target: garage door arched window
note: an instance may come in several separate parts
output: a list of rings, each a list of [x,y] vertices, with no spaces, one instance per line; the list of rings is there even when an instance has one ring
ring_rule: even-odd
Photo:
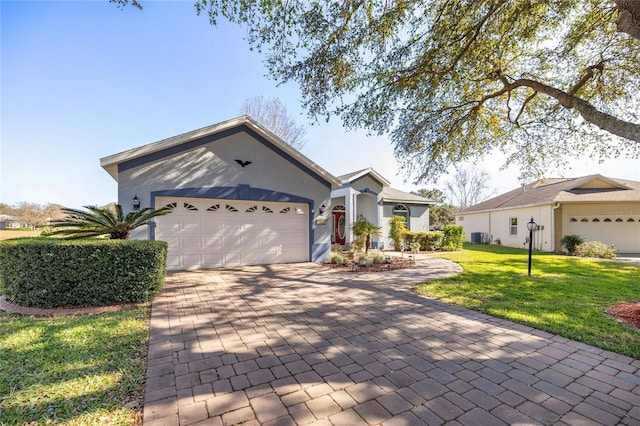
[[[403,204],[398,204],[394,206],[393,213],[394,216],[400,216],[405,218],[407,226],[407,229],[410,229],[410,225],[409,223],[410,217],[409,210],[407,206]]]

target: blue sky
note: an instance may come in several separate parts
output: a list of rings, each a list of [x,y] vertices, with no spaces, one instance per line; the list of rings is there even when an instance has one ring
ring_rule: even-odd
[[[121,10],[106,1],[64,2],[0,1],[0,73],[0,202],[11,204],[21,201],[42,203],[53,202],[70,207],[107,203],[116,200],[116,183],[99,165],[99,158],[241,115],[243,101],[254,96],[278,97],[301,124],[311,124],[299,105],[300,94],[297,86],[290,84],[279,86],[267,77],[259,54],[249,50],[242,27],[222,22],[216,27],[210,26],[206,16],[196,16],[192,1],[159,2],[143,0],[144,11],[129,7]],[[346,132],[338,119],[309,127],[303,154],[330,172],[337,175],[372,166],[396,187],[407,191],[421,187],[443,187],[442,180],[414,186],[399,174],[391,145],[385,137],[367,137],[364,132]],[[640,160],[618,160],[599,165],[577,157],[570,169],[558,171],[553,176],[578,176],[594,173],[640,181]],[[518,187],[518,169],[498,171],[502,159],[495,157],[479,165],[494,177],[492,188],[500,192]]]

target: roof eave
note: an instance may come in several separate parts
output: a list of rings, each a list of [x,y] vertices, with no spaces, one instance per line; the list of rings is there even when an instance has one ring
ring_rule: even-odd
[[[497,211],[501,211],[519,209],[544,206],[556,204],[556,201],[546,201],[544,202],[527,204],[518,206],[504,207],[489,209],[478,210],[474,211],[460,211],[454,214],[458,215],[473,214],[480,213],[484,213]]]
[[[100,159],[101,166],[118,182],[118,165],[123,162],[154,153],[204,137],[240,126],[245,125],[269,141],[274,145],[304,165],[317,174],[328,183],[329,183],[332,189],[339,188],[343,183],[334,176],[293,148],[281,139],[248,116],[244,115],[216,124],[151,143],[114,154]]]

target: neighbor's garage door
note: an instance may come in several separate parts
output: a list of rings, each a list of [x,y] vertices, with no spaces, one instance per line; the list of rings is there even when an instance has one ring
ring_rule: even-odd
[[[156,218],[155,239],[168,242],[169,248],[167,262],[167,269],[191,269],[292,262],[303,262],[309,260],[309,208],[307,204],[187,198],[182,197],[157,197],[156,206],[161,207],[169,205],[173,208],[173,213]]]
[[[600,241],[608,245],[614,245],[617,250],[622,253],[640,253],[640,218],[633,218],[629,217],[609,218],[575,217],[569,224],[566,235],[580,235],[587,241]]]

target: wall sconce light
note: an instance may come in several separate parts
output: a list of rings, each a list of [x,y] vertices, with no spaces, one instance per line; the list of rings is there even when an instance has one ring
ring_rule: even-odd
[[[135,194],[132,203],[134,211],[135,210],[139,210],[140,208],[141,203],[139,198],[137,196],[137,194]]]
[[[318,212],[319,216],[320,215],[324,214],[326,207],[324,203],[319,207]]]

